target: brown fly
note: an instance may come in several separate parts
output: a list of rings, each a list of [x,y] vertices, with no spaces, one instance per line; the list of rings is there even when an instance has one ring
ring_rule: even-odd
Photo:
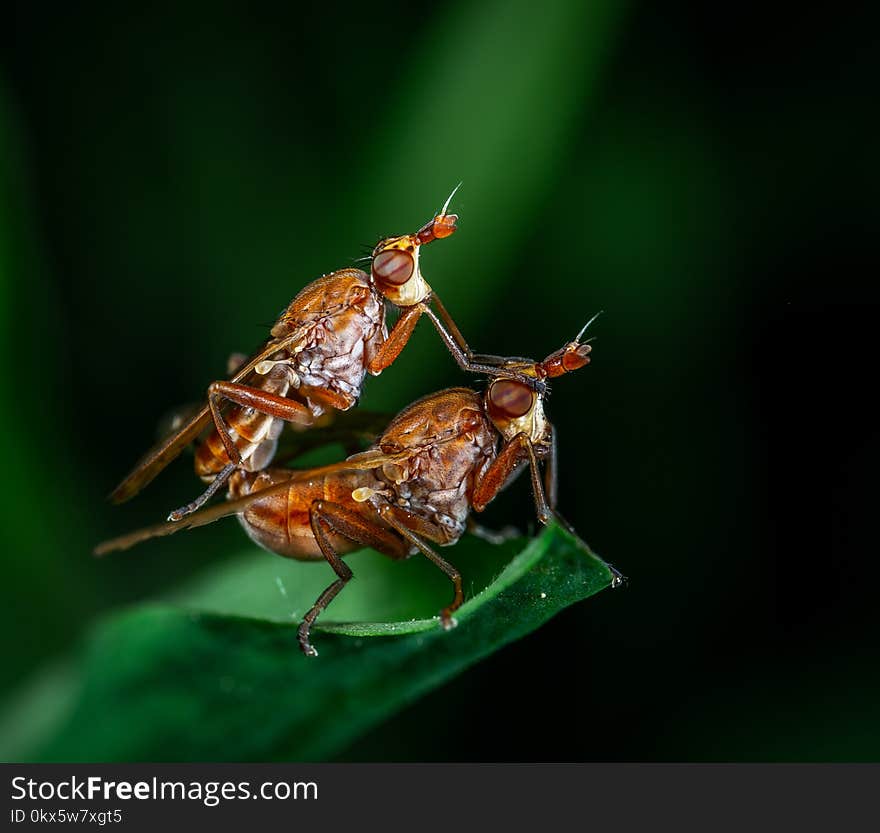
[[[344,411],[357,404],[366,373],[376,375],[392,364],[407,343],[422,313],[428,315],[459,365],[466,370],[504,376],[505,370],[477,361],[446,310],[424,278],[419,265],[420,247],[451,235],[456,229],[457,215],[446,213],[452,194],[438,215],[415,233],[380,240],[372,252],[370,274],[351,267],[321,277],[304,288],[281,314],[264,344],[251,358],[238,358],[228,379],[210,383],[205,404],[173,433],[150,450],[109,496],[116,504],[132,498],[189,445],[210,429],[195,455],[195,472],[209,487],[195,501],[170,513],[169,520],[178,520],[200,508],[221,487],[235,470],[259,471],[271,463],[284,422],[307,428],[328,411]],[[385,320],[386,301],[401,311],[389,333]]]
[[[547,524],[556,506],[556,436],[544,412],[545,384],[535,385],[587,365],[591,346],[580,342],[583,329],[576,339],[543,360],[511,359],[499,364],[500,369],[530,379],[493,378],[483,394],[467,388],[452,388],[421,398],[398,414],[369,449],[337,464],[302,471],[274,467],[255,473],[238,469],[229,480],[229,502],[202,510],[179,522],[157,525],[107,542],[96,548],[97,555],[128,548],[147,539],[210,523],[223,516],[236,514],[250,538],[267,550],[298,560],[326,560],[338,576],[304,617],[298,633],[300,647],[308,656],[317,654],[310,642],[310,629],[321,613],[353,575],[340,556],[362,547],[370,547],[396,560],[421,552],[453,581],[454,599],[439,615],[444,628],[455,624],[451,614],[463,603],[461,576],[431,545],[454,545],[466,529],[470,509],[480,512],[527,463],[538,519]]]

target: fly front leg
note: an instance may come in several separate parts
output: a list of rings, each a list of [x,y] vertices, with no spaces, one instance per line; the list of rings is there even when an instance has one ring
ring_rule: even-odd
[[[496,458],[475,485],[472,502],[473,508],[480,513],[506,484],[520,465],[526,460],[529,465],[532,488],[538,520],[546,526],[554,515],[553,509],[548,502],[542,482],[539,465],[532,442],[526,434],[520,433],[502,447]]]
[[[545,465],[544,485],[546,498],[555,520],[575,538],[581,540],[572,524],[560,514],[557,508],[558,482],[558,457],[556,428],[551,426],[550,443],[550,452]],[[606,562],[607,566],[612,574],[611,588],[617,588],[626,581],[626,577],[612,565]]]
[[[424,308],[424,314],[428,316],[449,351],[460,368],[465,371],[485,375],[491,378],[501,377],[515,379],[536,390],[544,384],[534,377],[500,367],[507,360],[500,357],[486,356],[487,362],[483,363],[477,360],[477,356],[470,349],[457,327],[436,296],[432,296],[433,303],[443,312],[445,325],[430,308]]]
[[[422,538],[426,538],[442,545],[453,543],[458,536],[446,527],[433,523],[398,506],[386,503],[379,507],[379,516],[407,541],[414,546],[449,577],[453,584],[454,596],[452,603],[440,612],[441,624],[443,628],[448,630],[457,624],[451,614],[460,607],[463,601],[462,581],[459,571],[431,548]]]
[[[577,538],[577,534],[571,523],[560,514],[557,509],[558,483],[557,474],[558,468],[557,436],[555,427],[550,427],[550,453],[545,463],[544,478],[544,485],[546,500],[557,522],[565,529]]]
[[[353,576],[352,571],[335,550],[327,530],[334,532],[354,542],[377,550],[394,558],[405,558],[410,546],[391,530],[370,522],[361,515],[340,504],[320,500],[312,503],[309,514],[311,529],[323,555],[334,571],[338,578],[324,590],[303,619],[298,630],[298,641],[305,656],[317,656],[317,652],[310,642],[310,630],[317,618]]]
[[[420,303],[404,308],[388,335],[368,364],[367,369],[372,375],[377,375],[392,364],[400,354],[410,338],[420,317],[427,309]]]
[[[550,450],[549,455],[545,463],[544,480],[544,485],[546,500],[550,508],[555,512],[557,506],[558,490],[558,468],[557,435],[555,427],[550,425]]]
[[[508,361],[510,357],[504,357],[491,354],[482,354],[474,353],[469,347],[464,337],[439,297],[434,292],[431,297],[432,303],[436,308],[445,328],[457,346],[469,362],[496,367]]]

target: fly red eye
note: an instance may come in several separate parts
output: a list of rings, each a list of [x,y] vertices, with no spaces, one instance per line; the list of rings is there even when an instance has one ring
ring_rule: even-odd
[[[413,274],[415,264],[412,255],[405,251],[397,249],[391,249],[380,253],[373,258],[372,265],[372,270],[375,277],[385,283],[395,286],[400,286],[406,283]]]
[[[498,380],[491,385],[488,392],[488,403],[491,415],[498,417],[515,418],[521,417],[531,409],[533,402],[533,391],[526,385],[515,381],[505,380]]]

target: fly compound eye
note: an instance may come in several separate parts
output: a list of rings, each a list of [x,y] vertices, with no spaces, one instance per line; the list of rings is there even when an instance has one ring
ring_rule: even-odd
[[[495,380],[488,390],[488,404],[491,416],[511,419],[523,416],[531,409],[534,399],[534,393],[526,384],[509,380]]]
[[[394,286],[400,286],[406,283],[413,274],[415,264],[412,254],[399,249],[390,249],[379,253],[372,259],[372,274],[381,282]]]

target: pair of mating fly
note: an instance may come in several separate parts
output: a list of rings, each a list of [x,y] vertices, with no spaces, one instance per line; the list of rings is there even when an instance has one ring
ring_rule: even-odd
[[[298,633],[299,644],[306,655],[317,655],[309,640],[311,625],[353,575],[340,556],[366,545],[397,560],[421,552],[449,576],[454,586],[454,601],[439,614],[447,629],[463,599],[460,573],[432,548],[454,544],[467,528],[470,509],[480,512],[525,464],[529,467],[538,519],[547,524],[556,506],[556,439],[542,408],[548,380],[588,364],[591,347],[577,338],[542,361],[474,354],[419,270],[420,247],[455,232],[457,215],[447,213],[449,199],[439,214],[416,233],[381,240],[372,252],[370,273],[348,268],[323,276],[303,289],[280,316],[265,344],[251,358],[239,363],[231,378],[209,385],[206,404],[175,433],[150,451],[109,497],[116,503],[132,498],[186,447],[210,430],[196,449],[195,470],[208,486],[200,498],[170,514],[167,522],[108,541],[95,550],[100,555],[236,513],[247,534],[259,545],[282,556],[302,560],[326,560],[338,576],[303,618]],[[304,470],[272,466],[284,422],[307,430],[326,414],[356,406],[367,371],[376,376],[398,357],[423,313],[430,319],[460,368],[490,377],[486,392],[454,387],[422,398],[400,412],[367,450],[336,464]],[[227,503],[200,508],[225,484],[229,490]],[[400,311],[389,333],[385,322],[386,301]]]

